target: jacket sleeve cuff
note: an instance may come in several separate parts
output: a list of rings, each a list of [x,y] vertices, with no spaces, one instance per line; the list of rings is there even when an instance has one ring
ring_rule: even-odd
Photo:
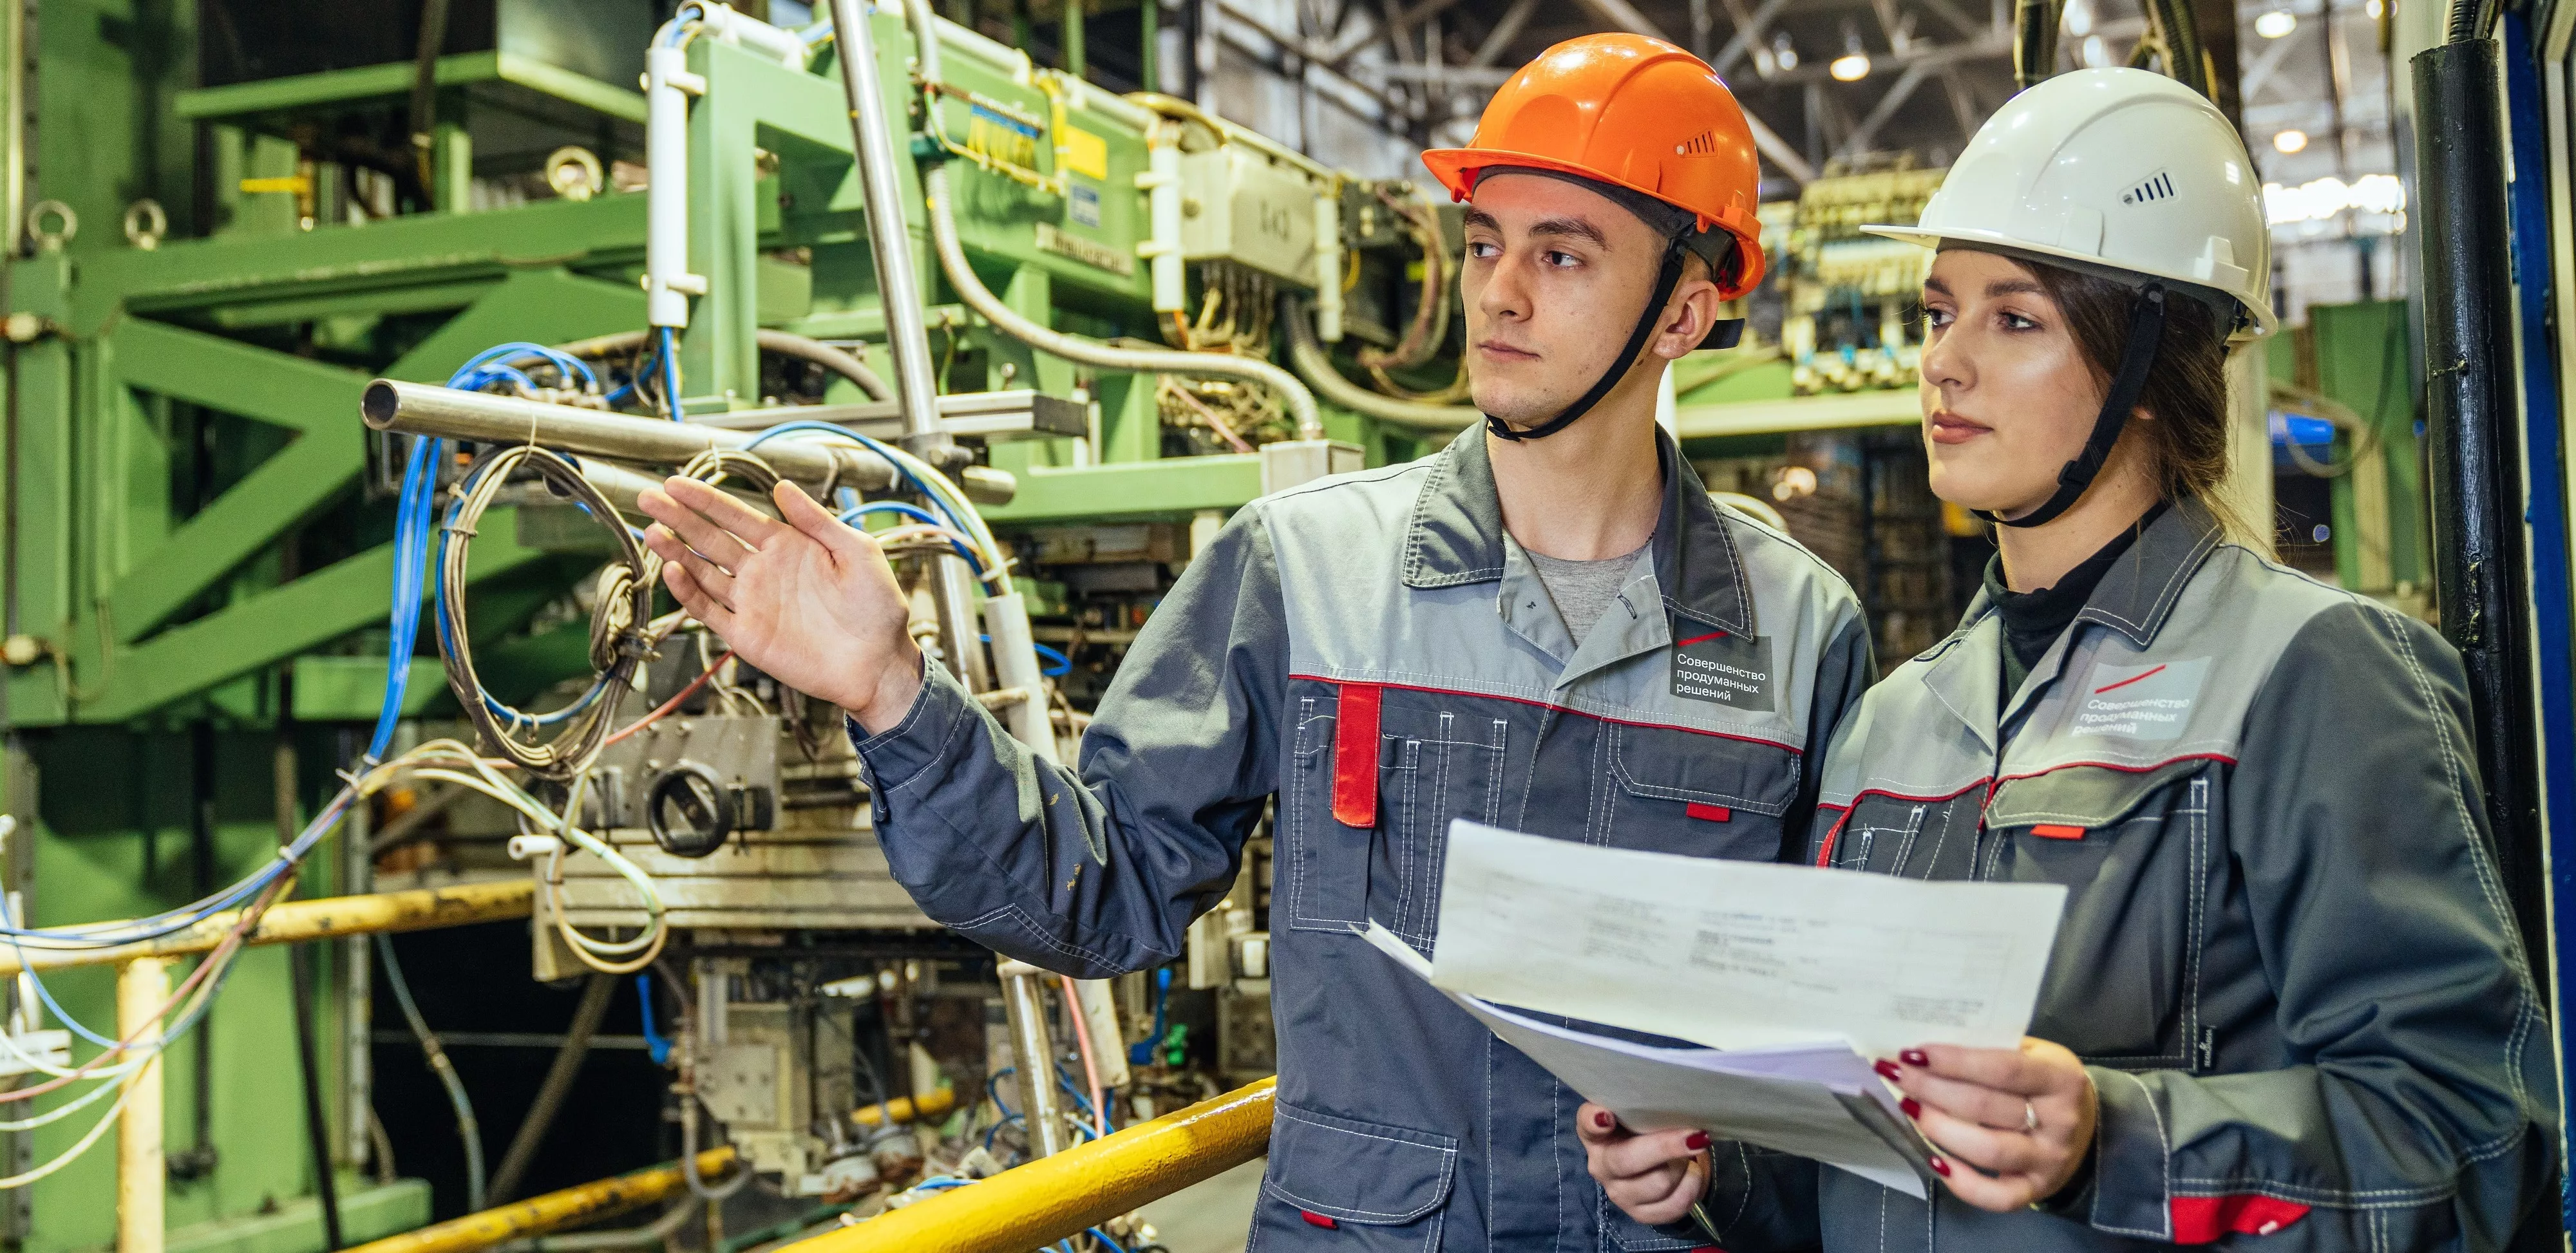
[[[845,725],[877,791],[886,792],[902,789],[935,763],[954,740],[961,725],[976,718],[981,711],[971,696],[952,675],[925,654],[922,659],[921,688],[902,720],[872,737],[854,720],[845,715]]]
[[[2092,1155],[2089,1213],[2069,1213],[2099,1231],[2161,1241],[2172,1240],[2170,1149],[2162,1113],[2153,1090],[2134,1074],[2101,1067],[2089,1067],[2098,1095],[2099,1112]]]

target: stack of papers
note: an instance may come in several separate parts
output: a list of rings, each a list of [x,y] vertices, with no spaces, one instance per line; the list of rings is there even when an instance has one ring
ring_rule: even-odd
[[[2014,1048],[2027,1028],[2066,896],[2062,885],[1919,881],[1833,870],[1718,860],[1588,846],[1457,821],[1449,842],[1437,943],[1430,961],[1372,922],[1369,941],[1444,992],[1505,1040],[1637,1131],[1687,1127],[1824,1162],[1920,1198],[1927,1194],[1926,1145],[1871,1062],[1926,1043]],[[1507,1006],[1676,1039],[1703,1047],[1657,1047],[1545,1022]]]

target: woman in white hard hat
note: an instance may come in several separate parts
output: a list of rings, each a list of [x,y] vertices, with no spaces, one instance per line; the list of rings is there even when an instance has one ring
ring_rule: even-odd
[[[1958,630],[1873,688],[1825,757],[1822,806],[1841,813],[1808,850],[1816,865],[1921,878],[2057,883],[2070,893],[2029,1039],[2003,1051],[1925,1044],[1879,1065],[1927,1142],[1928,1201],[1831,1169],[1815,1172],[1823,1248],[1838,1250],[2089,1250],[2256,1240],[2266,1250],[2499,1248],[2533,1202],[2556,1146],[2550,1036],[2486,841],[2457,654],[2424,624],[2275,564],[2217,497],[2230,443],[2222,372],[2229,342],[2269,333],[2267,229],[2255,175],[2233,127],[2189,88],[2139,70],[2067,73],[2023,93],[1987,122],[1915,227],[1879,231],[1939,248],[1924,288],[1923,424],[1934,492],[1997,523],[1998,554]],[[1714,1166],[1685,1131],[1631,1134],[1588,1104],[1577,1114],[1594,1175],[1632,1218],[1666,1224],[1693,1214]],[[1807,1186],[1794,1168],[1722,1163],[1722,1191]],[[1753,1253],[1714,1208],[1698,1218],[1733,1253]]]

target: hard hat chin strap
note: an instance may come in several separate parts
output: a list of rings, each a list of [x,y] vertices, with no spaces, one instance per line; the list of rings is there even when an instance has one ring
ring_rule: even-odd
[[[1987,510],[1971,510],[1978,518],[1994,524],[2019,528],[2040,526],[2060,516],[2083,496],[2100,472],[2136,406],[2155,361],[2164,324],[2166,292],[2160,284],[2148,284],[2133,303],[2121,364],[2086,444],[2078,456],[2062,467],[2056,492],[2037,508],[2017,518],[2006,518]]]
[[[1536,427],[1515,428],[1496,416],[1486,415],[1487,430],[1494,436],[1514,442],[1541,439],[1563,430],[1596,406],[1625,376],[1660,323],[1660,317],[1682,276],[1687,247],[1677,238],[1667,248],[1653,294],[1622,350],[1591,388],[1559,414]]]

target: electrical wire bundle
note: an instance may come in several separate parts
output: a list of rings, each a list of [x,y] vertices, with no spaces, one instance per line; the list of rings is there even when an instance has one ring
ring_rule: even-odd
[[[875,535],[881,545],[935,540],[968,562],[980,581],[997,592],[1008,592],[1010,558],[960,489],[941,472],[908,452],[841,426],[813,421],[793,421],[766,428],[745,445],[746,453],[773,439],[799,435],[843,439],[873,452],[887,460],[901,480],[930,502],[930,511],[897,502],[858,503],[856,493],[845,489],[838,502],[842,507],[841,521],[854,526],[863,518],[877,512],[895,512],[916,520],[918,527],[899,527]]]
[[[494,449],[478,461],[457,493],[438,537],[440,581],[440,649],[450,686],[483,738],[509,760],[537,777],[570,784],[581,777],[607,741],[616,706],[630,687],[648,645],[644,628],[651,617],[652,570],[632,528],[620,521],[613,507],[567,458],[531,444]],[[468,544],[455,542],[460,536],[470,540],[480,520],[515,469],[532,469],[543,482],[604,523],[618,544],[618,556],[601,575],[591,635],[590,660],[599,673],[588,691],[564,708],[545,715],[524,715],[493,698],[482,686],[473,664],[463,595],[446,593],[466,586]],[[570,724],[550,740],[533,744],[518,738],[527,728]]]

